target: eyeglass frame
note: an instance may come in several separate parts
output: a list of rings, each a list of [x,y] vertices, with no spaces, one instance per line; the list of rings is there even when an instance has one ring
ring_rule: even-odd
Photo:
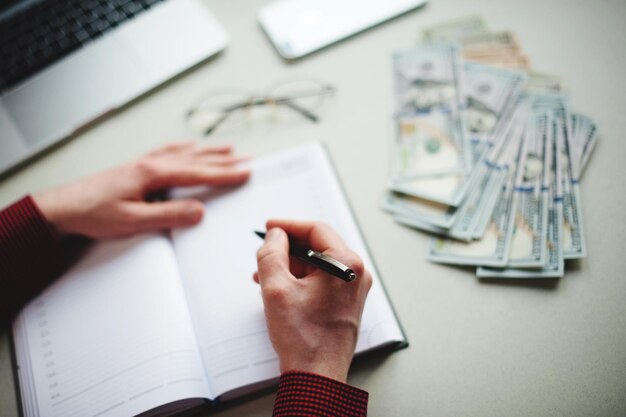
[[[221,110],[222,115],[201,133],[206,136],[210,134],[231,115],[238,110],[242,110],[257,106],[270,105],[283,105],[295,111],[314,123],[319,123],[319,117],[311,111],[293,102],[293,100],[308,97],[332,95],[337,91],[335,87],[326,83],[320,83],[320,93],[294,96],[278,97],[273,97],[270,95],[252,95],[238,103],[230,106]],[[208,95],[196,105],[186,112],[185,117],[186,121],[200,110],[202,106],[208,99],[218,95]]]

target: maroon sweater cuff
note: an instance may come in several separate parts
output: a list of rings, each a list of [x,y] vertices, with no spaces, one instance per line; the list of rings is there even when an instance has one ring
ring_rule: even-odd
[[[0,320],[4,321],[61,274],[66,264],[66,259],[60,239],[29,195],[11,205],[0,212]]]
[[[329,378],[315,374],[297,371],[292,371],[281,374],[273,413],[273,417],[345,417],[362,417],[367,415],[368,393],[362,390]]]

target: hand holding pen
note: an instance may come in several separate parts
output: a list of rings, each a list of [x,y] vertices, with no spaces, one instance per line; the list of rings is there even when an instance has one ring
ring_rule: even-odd
[[[345,382],[356,344],[365,299],[372,284],[372,276],[364,268],[361,260],[328,225],[316,222],[304,222],[284,220],[270,220],[266,226],[268,231],[263,245],[257,253],[258,272],[253,277],[261,286],[270,338],[279,358],[281,371],[298,370],[316,373]],[[301,247],[323,254],[344,265],[356,275],[356,280],[346,283],[316,266],[290,255],[290,239]]]
[[[291,239],[289,239],[289,255],[295,258],[332,275],[346,282],[354,281],[357,277],[356,273],[351,268],[339,261],[325,254],[303,246],[299,244]],[[266,232],[255,231],[256,235],[265,240]]]

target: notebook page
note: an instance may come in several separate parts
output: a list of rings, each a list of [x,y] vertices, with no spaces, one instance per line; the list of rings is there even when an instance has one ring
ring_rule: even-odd
[[[372,264],[322,146],[316,142],[253,161],[253,177],[244,186],[214,195],[209,192],[205,197],[206,210],[202,223],[193,228],[174,232],[173,241],[198,337],[212,392],[218,395],[233,389],[279,376],[278,361],[267,334],[260,288],[251,278],[256,268],[256,252],[262,242],[252,231],[265,229],[265,221],[270,218],[287,218],[325,221],[334,227],[363,258],[367,268],[373,272]],[[401,331],[385,296],[378,277],[374,276],[374,282],[365,307],[357,349],[360,352],[387,342],[404,340]]]
[[[151,235],[98,243],[69,271],[23,310],[14,325],[20,384],[25,392],[31,392],[28,400],[37,404],[25,405],[26,417],[36,416],[63,417],[86,416],[100,417],[134,415],[172,401],[188,398],[210,397],[204,373],[170,241],[162,235]]]

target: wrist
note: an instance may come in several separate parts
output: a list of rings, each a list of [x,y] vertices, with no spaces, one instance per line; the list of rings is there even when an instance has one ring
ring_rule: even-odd
[[[48,223],[53,227],[55,231],[61,235],[64,235],[72,233],[65,227],[65,218],[71,218],[71,213],[68,217],[68,212],[67,205],[62,202],[58,196],[53,192],[48,191],[32,195],[32,198],[39,210]]]
[[[280,359],[280,369],[282,373],[286,372],[295,371],[306,372],[323,376],[346,384],[349,368],[352,360],[354,348],[349,353],[339,354],[335,352],[322,352],[318,355],[307,355],[300,352],[292,358]]]

